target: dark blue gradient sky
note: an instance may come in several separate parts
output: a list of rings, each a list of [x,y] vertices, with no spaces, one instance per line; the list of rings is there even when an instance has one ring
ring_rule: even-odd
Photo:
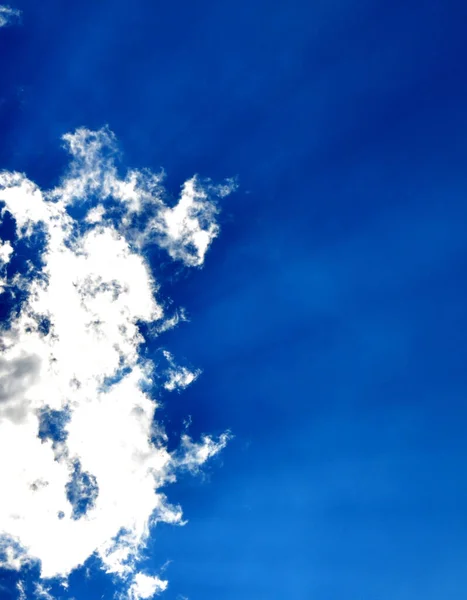
[[[239,191],[222,202],[221,232],[199,273],[188,272],[154,261],[156,273],[176,305],[185,306],[191,320],[159,340],[179,359],[203,370],[203,376],[182,394],[164,397],[163,417],[170,434],[177,436],[188,413],[195,433],[231,430],[235,437],[202,479],[187,477],[166,490],[171,500],[181,502],[189,523],[183,528],[160,525],[152,535],[148,562],[167,566],[167,600],[440,600],[464,600],[467,595],[466,365],[467,179],[467,4],[459,1],[236,1],[85,0],[77,2],[17,0],[14,6],[23,12],[21,26],[0,30],[0,168],[22,171],[44,187],[55,185],[67,160],[59,137],[79,126],[98,128],[108,123],[120,142],[124,165],[167,170],[167,186],[173,194],[193,172],[217,181],[238,175]],[[91,578],[81,572],[72,577],[67,598],[112,598],[116,588],[90,563]],[[5,598],[15,598],[11,575],[2,574]]]

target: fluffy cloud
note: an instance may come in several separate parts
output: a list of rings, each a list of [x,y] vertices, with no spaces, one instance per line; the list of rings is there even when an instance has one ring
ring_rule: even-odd
[[[40,561],[42,578],[65,577],[94,553],[99,557],[105,570],[126,580],[129,599],[148,598],[165,588],[168,582],[137,572],[136,563],[152,525],[159,521],[182,523],[181,507],[171,505],[160,488],[175,479],[179,469],[196,472],[202,464],[226,445],[227,434],[215,440],[207,436],[197,442],[184,435],[178,451],[167,451],[166,437],[156,419],[157,402],[154,398],[155,365],[140,353],[144,340],[137,323],[153,323],[156,333],[176,324],[183,316],[165,318],[161,292],[143,253],[148,245],[156,244],[187,266],[202,266],[207,249],[218,232],[216,198],[224,196],[234,188],[232,181],[217,187],[194,178],[184,184],[178,203],[167,203],[161,174],[133,170],[120,177],[116,164],[117,148],[113,134],[106,128],[96,131],[80,129],[64,138],[71,155],[70,167],[57,188],[44,192],[20,173],[0,173],[0,199],[16,223],[16,242],[0,244],[0,266],[4,290],[20,288],[28,293],[19,311],[0,330],[0,456],[0,482],[0,565],[19,569],[26,561]],[[27,243],[40,233],[44,239],[37,270],[8,279],[4,267],[15,254],[16,243]],[[166,389],[184,388],[199,374],[177,366],[171,354],[165,354],[170,364]]]
[[[131,600],[140,600],[152,598],[155,595],[165,590],[168,584],[166,580],[161,580],[156,576],[152,577],[139,572],[134,578],[134,580],[129,589],[129,596]]]
[[[10,259],[13,249],[10,242],[8,241],[4,242],[0,241],[0,267],[2,267],[8,263]]]
[[[17,10],[4,5],[0,5],[0,27],[6,26],[17,20],[20,16],[21,12]]]

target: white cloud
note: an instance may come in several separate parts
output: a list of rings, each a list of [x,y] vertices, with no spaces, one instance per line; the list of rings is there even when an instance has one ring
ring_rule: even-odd
[[[0,5],[0,28],[8,25],[15,21],[20,17],[21,11],[12,8],[4,5]]]
[[[22,581],[18,581],[16,588],[18,592],[18,600],[26,600],[26,595],[25,591],[24,584]]]
[[[34,592],[35,590],[36,599],[39,600],[55,600],[51,594],[49,589],[47,587],[40,583],[36,583]]]
[[[202,264],[207,250],[213,239],[218,235],[219,229],[214,219],[217,211],[215,205],[208,201],[208,196],[197,184],[197,179],[193,178],[184,184],[180,200],[173,208],[166,207],[160,210],[150,223],[149,230],[159,234],[159,245],[165,248],[173,259],[181,260],[190,266],[198,266]]]
[[[230,433],[226,432],[220,436],[217,441],[213,440],[210,436],[204,436],[201,443],[196,443],[186,434],[182,436],[181,443],[182,452],[177,462],[178,466],[186,469],[194,474],[199,472],[201,465],[205,463],[208,459],[216,455],[222,449],[226,446],[228,441],[232,437]]]
[[[225,446],[228,436],[195,442],[185,435],[177,452],[169,453],[165,445],[166,438],[155,418],[157,403],[150,393],[155,365],[140,352],[143,341],[137,322],[160,324],[160,330],[176,324],[176,317],[165,319],[157,283],[143,255],[147,244],[157,243],[188,266],[199,266],[217,230],[213,197],[225,195],[226,187],[215,188],[209,182],[204,189],[196,179],[184,185],[180,202],[170,209],[164,202],[161,176],[133,170],[124,178],[119,178],[115,161],[117,154],[114,136],[107,128],[94,132],[82,129],[64,137],[72,156],[70,168],[59,187],[45,192],[19,173],[0,173],[0,199],[16,221],[17,235],[27,243],[38,227],[46,234],[41,267],[34,278],[17,276],[6,285],[20,286],[29,293],[18,315],[0,330],[0,455],[4,457],[0,463],[0,564],[17,569],[27,561],[39,560],[43,578],[65,577],[94,553],[100,558],[105,570],[125,578],[131,598],[145,598],[165,588],[167,582],[136,572],[136,564],[152,524],[157,522],[182,523],[181,508],[169,504],[160,486],[175,480],[178,468],[197,472],[201,465]],[[198,374],[176,366],[170,354],[172,372],[168,389],[187,386]],[[87,209],[88,221],[75,222],[70,213],[71,205]],[[0,255],[4,261],[14,254],[15,243],[0,246]]]
[[[234,179],[227,179],[223,185],[213,185],[208,179],[203,183],[195,176],[184,183],[178,202],[172,206],[165,202],[165,191],[162,186],[164,173],[155,174],[147,170],[129,170],[124,177],[120,177],[115,161],[118,153],[114,134],[106,127],[94,132],[83,128],[64,136],[65,144],[72,156],[72,161],[68,172],[61,185],[50,194],[50,198],[61,200],[64,206],[85,201],[96,193],[101,201],[119,200],[118,211],[112,206],[106,207],[101,203],[91,207],[84,220],[89,223],[105,222],[109,218],[118,223],[118,228],[132,245],[139,249],[154,243],[165,249],[171,258],[182,262],[187,266],[201,266],[210,245],[219,232],[216,216],[218,212],[215,199],[224,197],[237,188]],[[39,209],[35,204],[29,211]]]
[[[188,319],[184,309],[180,308],[178,311],[174,312],[174,314],[169,317],[165,316],[164,320],[154,329],[159,334],[176,327],[179,323],[188,321]]]
[[[192,371],[185,367],[177,365],[171,353],[165,350],[163,352],[169,366],[166,372],[167,379],[164,384],[165,389],[169,391],[180,390],[185,388],[198,378],[201,372],[200,370]]]
[[[5,269],[7,265],[10,261],[13,249],[9,241],[2,242],[0,239],[0,295],[6,286],[6,279],[5,275],[6,273]]]
[[[167,588],[168,582],[160,579],[156,576],[151,576],[141,573],[137,573],[134,578],[133,582],[130,586],[128,596],[130,600],[144,600],[153,598],[158,593],[163,591]]]
[[[10,259],[13,249],[10,242],[9,241],[3,242],[0,239],[0,267],[2,267],[8,263]]]

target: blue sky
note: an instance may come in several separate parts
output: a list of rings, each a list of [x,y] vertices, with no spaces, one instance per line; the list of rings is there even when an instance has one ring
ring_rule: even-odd
[[[183,306],[189,319],[157,336],[148,335],[141,352],[168,375],[162,348],[198,377],[185,390],[170,392],[159,383],[157,420],[167,429],[167,449],[175,452],[186,429],[197,444],[205,433],[217,440],[227,430],[234,436],[200,470],[182,467],[176,482],[162,488],[170,503],[182,505],[186,526],[161,523],[152,528],[139,569],[169,582],[161,596],[169,600],[341,600],[465,599],[467,559],[465,401],[467,388],[466,353],[467,81],[465,77],[467,10],[462,2],[286,2],[84,1],[16,1],[12,7],[22,14],[0,30],[0,169],[23,173],[43,190],[58,189],[70,162],[61,137],[80,128],[95,132],[108,125],[118,143],[120,169],[165,169],[166,204],[173,207],[182,185],[195,174],[219,184],[234,176],[239,187],[216,199],[220,232],[198,268],[166,236],[144,254],[162,291],[159,296],[167,316]],[[108,599],[132,593],[119,578],[105,574],[96,555],[70,573],[67,589],[55,579],[40,580],[38,564],[0,571],[1,598]],[[0,233],[15,246],[11,264],[20,271],[41,252],[41,239],[16,240],[7,214]],[[7,288],[0,297],[5,327],[12,322],[13,299]],[[93,203],[102,190],[87,190]],[[73,217],[84,219],[84,209],[77,207]]]

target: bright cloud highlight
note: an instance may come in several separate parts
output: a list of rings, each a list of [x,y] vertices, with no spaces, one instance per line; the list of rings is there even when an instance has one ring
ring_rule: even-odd
[[[227,433],[216,440],[206,435],[200,442],[184,436],[177,451],[167,451],[166,437],[156,419],[157,403],[153,396],[156,365],[140,353],[144,340],[137,323],[155,323],[154,331],[163,331],[184,318],[165,317],[159,286],[143,254],[148,246],[157,245],[186,266],[201,266],[209,246],[218,233],[216,198],[231,192],[235,186],[230,180],[220,187],[194,178],[185,183],[178,203],[167,203],[161,175],[133,169],[121,178],[116,164],[117,148],[113,134],[106,128],[96,131],[80,129],[63,137],[71,155],[70,167],[58,187],[44,192],[20,173],[0,173],[0,200],[16,222],[16,240],[0,243],[0,292],[21,290],[27,294],[20,310],[0,329],[0,454],[8,459],[0,462],[0,555],[1,565],[16,569],[31,561],[40,561],[42,578],[65,577],[95,553],[106,571],[124,579],[129,599],[149,598],[166,588],[168,582],[137,572],[137,562],[151,526],[157,522],[182,523],[182,508],[170,504],[160,488],[174,480],[180,469],[194,472],[227,444]],[[15,246],[26,243],[41,236],[40,267],[8,277],[7,265],[15,256]],[[166,390],[185,388],[199,374],[177,366],[172,356],[166,351],[169,368]]]

